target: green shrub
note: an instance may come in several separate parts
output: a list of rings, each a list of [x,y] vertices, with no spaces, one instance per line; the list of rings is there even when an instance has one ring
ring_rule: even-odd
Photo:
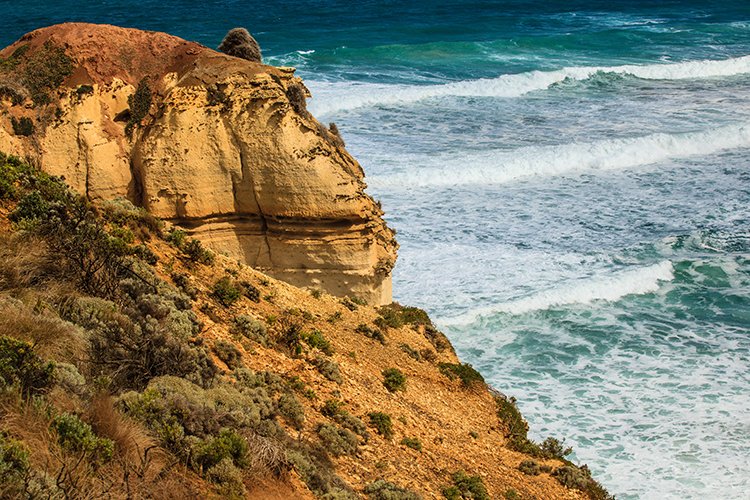
[[[343,410],[344,403],[342,401],[334,399],[330,399],[325,402],[320,411],[323,416],[330,417],[334,417],[341,413]]]
[[[214,345],[214,351],[219,359],[225,363],[231,371],[241,365],[242,358],[242,354],[233,343],[223,340],[219,340]]]
[[[241,314],[233,318],[230,331],[233,335],[245,337],[266,347],[268,340],[266,324],[248,315]]]
[[[22,77],[23,83],[29,91],[31,97],[35,104],[40,105],[48,104],[50,101],[49,92],[59,87],[67,76],[71,74],[73,69],[73,62],[65,53],[64,49],[48,41],[32,55],[28,57],[22,71]]]
[[[391,392],[402,391],[406,391],[406,377],[399,369],[395,368],[390,368],[383,370],[382,375],[384,379],[383,383],[387,390]]]
[[[244,467],[248,465],[248,457],[249,447],[247,441],[233,429],[223,428],[220,431],[218,436],[204,440],[194,451],[193,461],[196,465],[198,470],[208,470],[226,459],[230,460],[236,465],[240,467]]]
[[[335,474],[334,467],[325,451],[319,448],[314,449],[299,442],[286,451],[286,458],[296,470],[309,489],[319,497],[323,498],[327,495],[332,496],[344,494],[353,500],[357,498],[346,484]]]
[[[126,135],[131,136],[135,127],[139,126],[148,113],[150,109],[152,101],[152,92],[147,78],[143,78],[139,83],[134,93],[128,97],[129,112],[130,116],[125,128]]]
[[[478,372],[468,363],[457,364],[449,363],[440,363],[438,366],[442,374],[453,380],[459,377],[464,387],[470,387],[477,384],[485,385],[485,381],[482,375]]]
[[[193,301],[197,299],[198,295],[198,291],[196,287],[192,285],[190,278],[187,274],[181,273],[172,273],[171,278],[175,285]]]
[[[550,474],[555,478],[565,487],[571,489],[577,489],[587,494],[591,500],[615,500],[614,496],[609,494],[598,482],[593,479],[587,466],[576,467],[572,465],[564,465],[556,469]]]
[[[540,448],[544,454],[544,458],[554,458],[562,460],[567,456],[571,454],[573,450],[572,447],[564,447],[565,438],[561,441],[553,437],[548,437],[541,443]]]
[[[347,455],[352,455],[357,452],[358,444],[358,440],[356,435],[350,431],[333,424],[322,423],[318,428],[317,432],[321,439],[327,451],[336,456]]]
[[[415,493],[382,479],[379,479],[371,483],[364,487],[364,493],[368,495],[368,500],[420,500],[421,497]]]
[[[527,475],[531,475],[535,476],[541,474],[541,469],[540,464],[533,460],[524,460],[519,464],[518,469],[523,473]]]
[[[173,227],[170,231],[166,236],[166,240],[177,248],[181,250],[185,243],[187,236],[184,230]]]
[[[313,360],[313,363],[321,374],[327,379],[340,384],[343,382],[340,372],[339,364],[334,361],[323,357],[318,357]]]
[[[241,292],[234,284],[230,278],[225,276],[219,279],[212,287],[212,296],[217,299],[220,303],[226,307],[229,307],[239,300],[241,296]]]
[[[6,436],[4,433],[0,432],[0,495],[6,498],[25,498],[24,494],[26,487],[26,481],[29,471],[29,453],[22,443]]]
[[[286,393],[281,395],[277,403],[277,408],[280,415],[293,427],[298,430],[302,430],[305,419],[304,414],[304,408],[293,393]]]
[[[409,345],[405,343],[403,343],[398,347],[409,356],[417,361],[422,361],[422,356],[418,350],[414,349]]]
[[[457,471],[452,477],[453,485],[448,487],[443,490],[443,495],[449,500],[460,500],[464,499],[483,500],[490,500],[490,497],[480,477],[478,476],[468,476],[464,471]]]
[[[246,281],[241,281],[238,285],[242,291],[243,295],[252,301],[256,303],[260,301],[260,290],[256,287],[250,283]]]
[[[516,490],[512,489],[507,489],[503,496],[506,500],[522,500],[522,497]]]
[[[17,386],[25,397],[36,395],[47,391],[54,382],[54,363],[46,362],[34,353],[31,345],[6,336],[0,336],[0,384],[7,386]]]
[[[95,435],[90,425],[82,421],[75,415],[67,413],[63,413],[54,418],[51,425],[58,435],[58,441],[63,448],[70,451],[85,454],[92,462],[104,462],[108,461],[112,458],[114,451],[114,442],[107,438],[102,438]]]
[[[378,341],[382,344],[386,344],[386,339],[385,335],[381,329],[376,328],[372,328],[365,324],[359,324],[355,330],[357,333],[361,333],[367,337]]]
[[[246,497],[246,490],[241,472],[234,464],[230,458],[225,458],[208,470],[205,477],[211,482],[218,485],[217,489],[221,498],[236,499],[241,499]]]
[[[422,450],[422,446],[421,442],[418,438],[414,438],[404,437],[401,442],[401,444],[417,451],[421,452]]]
[[[380,319],[379,323],[388,327],[396,329],[406,324],[415,325],[433,325],[427,314],[424,310],[414,307],[402,306],[396,302],[381,307],[377,310],[380,315]]]
[[[452,351],[452,346],[450,342],[444,334],[432,326],[430,325],[425,325],[423,332],[428,341],[433,345],[437,352],[442,352],[447,350]]]
[[[300,324],[296,322],[288,322],[282,327],[281,334],[278,339],[278,344],[285,348],[292,356],[299,356],[302,352],[302,328]],[[270,320],[269,323],[273,323]]]
[[[187,258],[194,263],[201,263],[207,265],[212,265],[215,259],[212,252],[206,249],[198,239],[190,238],[183,241],[183,242],[179,247]]]
[[[21,117],[19,120],[12,116],[11,123],[13,131],[16,136],[31,136],[34,132],[34,123],[30,118],[26,117]]]
[[[303,340],[307,343],[310,347],[318,349],[325,354],[329,356],[333,355],[334,350],[331,344],[319,330],[315,329],[310,332],[302,335]]]
[[[388,414],[380,412],[372,412],[368,414],[370,420],[370,424],[377,430],[377,432],[385,438],[390,440],[393,436],[393,426],[391,418]]]

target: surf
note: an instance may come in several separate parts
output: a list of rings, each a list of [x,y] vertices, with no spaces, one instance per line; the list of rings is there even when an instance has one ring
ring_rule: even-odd
[[[750,55],[722,60],[703,60],[645,65],[599,66],[585,67],[567,67],[559,70],[547,71],[537,70],[523,73],[502,75],[497,77],[463,81],[434,85],[410,85],[349,82],[310,82],[314,94],[309,107],[313,113],[321,116],[359,108],[411,104],[427,99],[446,97],[484,97],[507,98],[520,97],[532,92],[544,90],[557,83],[573,80],[583,81],[602,73],[626,75],[648,80],[677,80],[727,77],[750,73]]]
[[[376,188],[390,188],[469,185],[492,185],[503,184],[526,178],[559,176],[577,173],[614,170],[643,166],[676,159],[707,155],[723,151],[750,146],[750,123],[739,123],[695,132],[677,133],[657,133],[641,136],[547,146],[533,146],[510,150],[494,150],[456,155],[441,155],[430,160],[430,165],[404,172],[375,176],[369,179],[370,186]]]

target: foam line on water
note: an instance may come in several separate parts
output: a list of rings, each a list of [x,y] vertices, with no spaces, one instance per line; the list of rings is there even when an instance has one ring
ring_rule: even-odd
[[[595,276],[590,278],[564,283],[557,287],[503,303],[475,310],[459,317],[443,319],[441,323],[447,325],[462,325],[471,324],[482,318],[502,313],[516,315],[558,307],[579,304],[588,304],[598,301],[615,301],[629,295],[640,295],[657,291],[661,283],[670,281],[674,278],[672,262],[666,260],[653,265],[618,271],[606,276]]]
[[[535,71],[502,75],[498,77],[454,82],[436,85],[412,85],[378,84],[351,82],[308,82],[314,91],[309,110],[318,115],[328,115],[335,112],[364,107],[413,103],[424,99],[449,96],[470,97],[518,97],[533,91],[546,89],[553,84],[569,79],[585,80],[600,72],[630,75],[643,79],[672,80],[724,77],[750,73],[750,55],[722,60],[704,60],[646,65],[632,65],[585,67],[568,67],[552,71]]]
[[[417,168],[412,165],[407,171],[371,177],[367,182],[371,187],[380,188],[469,185],[474,184],[487,185],[502,184],[529,177],[549,177],[579,172],[617,170],[662,162],[668,160],[707,155],[727,150],[750,146],[750,123],[739,123],[701,131],[671,134],[657,133],[636,137],[609,139],[584,143],[574,143],[550,146],[533,146],[510,150],[493,150],[461,155],[445,155],[428,160],[430,164]]]

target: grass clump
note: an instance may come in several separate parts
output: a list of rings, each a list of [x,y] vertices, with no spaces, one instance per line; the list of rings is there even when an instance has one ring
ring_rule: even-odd
[[[387,414],[382,412],[372,412],[368,414],[370,420],[370,424],[377,430],[377,432],[385,438],[390,440],[393,436],[393,426],[391,417]]]
[[[533,460],[524,460],[519,464],[518,468],[523,474],[535,476],[543,472],[549,473],[551,470],[551,468],[547,466],[541,465],[537,462]]]
[[[421,452],[422,450],[422,446],[421,441],[417,438],[413,438],[405,437],[401,440],[401,444],[417,451]]]
[[[443,494],[447,500],[491,500],[487,490],[479,476],[468,476],[464,471],[457,471],[452,477],[453,485],[448,487],[443,490]]]
[[[406,376],[398,368],[389,368],[382,371],[382,375],[384,379],[383,384],[389,392],[406,391]]]
[[[415,307],[403,306],[395,302],[377,309],[380,316],[379,323],[385,326],[396,329],[408,324],[413,325],[433,325],[427,314],[424,310]]]
[[[457,364],[451,363],[441,363],[438,365],[441,373],[452,380],[457,378],[461,380],[463,386],[468,388],[478,384],[485,385],[485,381],[482,375],[473,368],[470,364],[466,363]]]
[[[413,492],[382,479],[379,479],[365,486],[364,492],[368,497],[369,500],[420,500],[420,496]]]

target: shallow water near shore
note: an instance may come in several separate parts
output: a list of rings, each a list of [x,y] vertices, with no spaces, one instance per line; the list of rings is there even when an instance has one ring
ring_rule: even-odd
[[[744,498],[750,486],[750,213],[750,4],[739,2],[650,2],[614,1],[532,2],[522,1],[446,2],[273,2],[265,6],[231,1],[187,2],[111,2],[0,2],[8,14],[2,41],[5,46],[33,28],[67,20],[101,22],[165,31],[215,47],[229,28],[242,24],[256,35],[270,64],[296,66],[314,95],[308,107],[322,122],[336,121],[349,149],[365,167],[370,193],[380,199],[402,247],[394,276],[394,294],[397,301],[425,308],[450,337],[463,360],[472,363],[498,390],[516,397],[536,439],[563,437],[575,448],[574,460],[588,463],[597,478],[619,498]]]

